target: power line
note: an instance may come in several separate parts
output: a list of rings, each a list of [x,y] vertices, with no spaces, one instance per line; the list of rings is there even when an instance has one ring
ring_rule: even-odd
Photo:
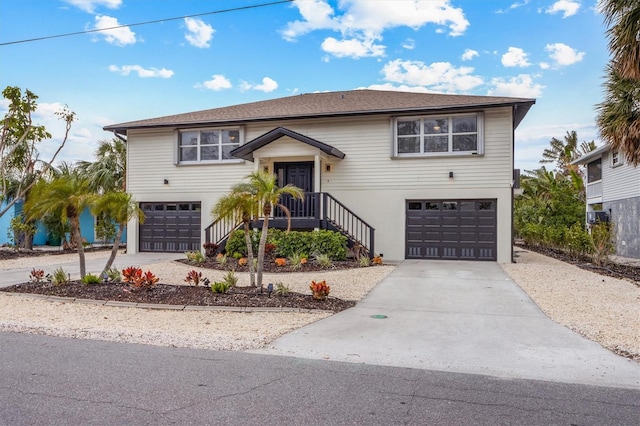
[[[0,43],[1,46],[24,43],[71,36],[99,32],[128,27],[138,26],[183,19],[231,12],[277,5],[294,1],[295,0],[280,0],[272,2],[226,9],[189,15],[161,19],[129,24],[124,24],[107,28],[87,30],[83,31],[61,34],[40,37]]]

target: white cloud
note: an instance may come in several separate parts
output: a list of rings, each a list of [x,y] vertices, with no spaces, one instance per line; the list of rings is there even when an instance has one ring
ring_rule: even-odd
[[[549,14],[563,13],[563,18],[567,18],[576,14],[581,6],[580,2],[569,0],[558,0],[550,7],[544,11]]]
[[[413,50],[415,47],[415,40],[411,38],[407,38],[402,44],[402,47],[408,50]]]
[[[531,0],[524,0],[520,3],[517,2],[510,5],[507,10],[497,10],[499,11],[495,12],[499,14],[506,13],[511,10],[514,10],[521,7],[526,6],[529,2]]]
[[[225,89],[230,89],[232,86],[231,82],[223,75],[217,74],[213,75],[211,79],[202,83],[199,83],[194,86],[196,88],[205,88],[210,90],[219,91]]]
[[[193,46],[200,48],[205,48],[209,47],[215,31],[210,25],[199,19],[186,18],[184,19],[188,33],[185,34],[185,39]]]
[[[521,74],[516,77],[506,78],[494,78],[491,80],[491,84],[494,88],[488,91],[488,95],[495,96],[507,96],[516,97],[535,98],[540,97],[545,86],[534,82],[530,74]]]
[[[94,28],[100,30],[100,29],[111,28],[113,29],[101,31],[99,34],[105,37],[105,40],[109,43],[120,46],[124,46],[128,44],[136,44],[136,37],[134,32],[129,29],[129,27],[114,28],[120,26],[116,18],[102,15],[97,15],[95,18],[95,24]]]
[[[321,46],[324,51],[336,57],[350,57],[354,58],[383,56],[385,46],[376,44],[374,44],[375,39],[365,39],[361,40],[355,39],[348,39],[338,40],[332,37],[328,37],[324,41]]]
[[[264,77],[262,80],[262,84],[254,85],[247,82],[241,82],[240,89],[244,91],[249,90],[254,90],[261,91],[267,93],[274,91],[278,88],[278,83],[274,80],[268,77]]]
[[[336,10],[325,0],[296,0],[294,3],[302,16],[302,20],[289,22],[281,34],[287,40],[292,41],[301,36],[315,30],[333,30],[341,33],[342,40],[332,37],[326,39],[323,43],[323,49],[330,54],[353,57],[359,52],[364,56],[384,56],[384,46],[375,43],[382,40],[382,35],[385,30],[398,27],[409,27],[417,30],[427,24],[436,24],[438,28],[447,27],[451,36],[461,36],[470,25],[461,8],[452,7],[450,0],[420,0],[396,2],[384,1],[343,0],[337,3]]]
[[[507,52],[502,56],[501,60],[502,64],[506,67],[526,67],[532,64],[527,60],[528,55],[523,49],[515,47],[509,47]]]
[[[550,52],[549,55],[554,62],[555,66],[566,66],[574,64],[581,61],[586,53],[582,52],[579,52],[569,46],[562,43],[556,43],[552,44],[547,44],[544,51]]]
[[[482,79],[472,74],[475,68],[469,67],[461,67],[457,68],[447,62],[438,62],[428,65],[419,61],[409,61],[395,60],[387,63],[383,68],[382,72],[386,81],[393,83],[405,84],[411,86],[423,86],[433,91],[456,92],[466,92],[484,83]]]
[[[96,7],[103,6],[110,9],[116,9],[120,7],[122,3],[122,0],[64,0],[65,2],[74,6],[86,12],[90,13],[94,13]]]
[[[133,72],[137,73],[140,78],[170,78],[173,76],[174,72],[165,68],[160,69],[154,68],[150,68],[146,69],[139,65],[125,65],[121,67],[114,65],[109,65],[109,71],[118,73],[122,75],[127,76]]]
[[[539,65],[540,68],[544,70],[551,68],[551,65],[549,63],[545,62],[540,62]]]
[[[380,90],[393,91],[415,92],[420,93],[434,93],[435,91],[426,88],[421,86],[394,85],[390,83],[383,84],[375,84],[365,87],[359,87],[355,89],[361,89]]]
[[[466,49],[461,57],[461,60],[466,61],[472,60],[475,57],[479,56],[479,52],[475,51],[477,50],[470,49]]]

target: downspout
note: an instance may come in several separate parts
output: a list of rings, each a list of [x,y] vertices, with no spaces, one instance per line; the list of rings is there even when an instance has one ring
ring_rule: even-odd
[[[515,118],[517,114],[518,105],[517,104],[513,106],[512,121],[512,141],[511,164],[511,180],[510,178],[511,186],[511,240],[511,262],[514,263],[514,245],[515,241],[514,230],[514,180],[515,154]]]
[[[113,131],[114,136],[122,141],[122,142],[127,143],[127,141],[122,135],[118,134],[116,130]]]

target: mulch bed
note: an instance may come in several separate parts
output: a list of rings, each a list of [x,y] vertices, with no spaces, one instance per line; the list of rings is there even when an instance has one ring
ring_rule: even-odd
[[[640,267],[631,265],[627,265],[611,262],[601,265],[596,265],[587,257],[575,258],[562,251],[545,247],[532,246],[524,244],[518,244],[519,247],[551,257],[567,263],[573,264],[583,269],[605,276],[622,279],[627,279],[633,281],[636,285],[640,285]]]
[[[159,284],[154,289],[134,289],[125,283],[116,283],[85,285],[79,281],[72,281],[68,284],[59,286],[48,283],[37,283],[31,282],[0,289],[0,291],[16,293],[25,293],[98,300],[156,304],[204,306],[263,307],[308,309],[338,312],[354,306],[356,302],[343,300],[330,297],[325,300],[315,300],[312,296],[293,292],[280,296],[273,293],[269,296],[265,288],[261,294],[259,288],[253,287],[232,287],[227,294],[213,293],[209,287],[197,286],[183,286]]]

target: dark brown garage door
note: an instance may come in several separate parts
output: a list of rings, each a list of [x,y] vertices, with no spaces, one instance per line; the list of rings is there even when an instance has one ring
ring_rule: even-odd
[[[200,250],[201,226],[201,204],[197,202],[184,202],[180,203],[141,203],[141,208],[145,215],[145,222],[139,225],[140,243],[139,251],[166,252],[183,252]]]
[[[496,260],[497,256],[496,222],[496,211],[497,201],[493,199],[467,200],[406,200],[406,249],[405,258],[410,259],[453,259],[476,260]]]

